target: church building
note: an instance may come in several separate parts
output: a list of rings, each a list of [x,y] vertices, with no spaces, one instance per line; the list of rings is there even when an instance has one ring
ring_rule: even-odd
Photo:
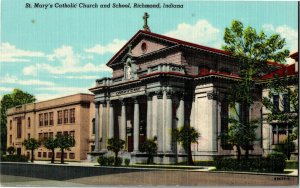
[[[133,163],[145,161],[145,155],[139,150],[139,146],[148,138],[157,138],[158,152],[154,159],[154,163],[173,163],[186,160],[187,155],[182,148],[172,136],[172,130],[184,126],[194,127],[200,134],[198,142],[192,145],[193,160],[202,160],[211,159],[217,155],[236,155],[235,149],[223,140],[219,139],[219,134],[228,130],[228,117],[231,111],[226,97],[231,84],[236,84],[239,79],[239,65],[228,52],[180,40],[154,33],[150,29],[147,23],[148,16],[145,12],[144,21],[144,29],[139,31],[111,58],[107,64],[113,70],[111,78],[105,77],[96,80],[96,86],[88,90],[95,94],[95,141],[94,154],[107,154],[107,139],[117,137],[126,141],[125,150],[121,152],[121,156],[130,157]],[[260,100],[254,102],[250,112],[251,118],[261,118],[262,105]],[[262,141],[256,141],[249,155],[262,155]],[[282,65],[270,63],[265,71],[280,69]],[[258,140],[262,135],[262,124],[257,129]],[[261,91],[256,94],[261,98]]]

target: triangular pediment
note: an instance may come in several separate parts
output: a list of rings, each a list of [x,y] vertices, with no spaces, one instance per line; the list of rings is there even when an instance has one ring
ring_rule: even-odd
[[[113,65],[121,63],[127,56],[128,58],[128,54],[133,57],[137,57],[166,48],[176,45],[176,43],[171,41],[165,40],[159,37],[153,35],[152,33],[140,30],[140,31],[135,34],[123,47],[119,50],[107,64],[109,66],[113,66]],[[130,52],[131,49],[131,54]]]

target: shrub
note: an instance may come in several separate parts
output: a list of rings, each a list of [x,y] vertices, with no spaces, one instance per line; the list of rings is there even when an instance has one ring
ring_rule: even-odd
[[[102,166],[107,166],[108,164],[108,158],[105,156],[99,156],[98,160],[97,160],[101,167]]]
[[[124,161],[126,166],[129,166],[130,162],[130,159],[126,158]]]
[[[124,160],[120,157],[119,156],[115,162],[115,166],[121,166],[123,161]]]
[[[23,155],[9,155],[5,156],[1,156],[1,161],[14,162],[28,162],[28,160],[27,156]]]
[[[112,166],[114,165],[114,156],[109,156],[107,159],[107,165]]]
[[[272,153],[265,158],[261,157],[259,158],[241,159],[239,160],[230,158],[220,157],[215,157],[214,161],[216,169],[220,170],[231,171],[244,171],[265,172],[283,172],[284,168],[285,168],[286,158],[284,154],[276,152],[277,153]]]
[[[7,148],[7,153],[8,151],[9,155],[13,155],[15,153],[16,149],[12,146],[11,146]]]
[[[286,160],[287,158],[285,154],[280,152],[274,152],[270,153],[267,157],[267,158],[270,162],[270,169],[274,172],[283,172],[284,169],[286,165]]]

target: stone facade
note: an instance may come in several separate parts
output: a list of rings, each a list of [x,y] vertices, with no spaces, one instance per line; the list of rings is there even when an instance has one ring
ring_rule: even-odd
[[[89,90],[95,94],[96,113],[95,118],[96,125],[102,132],[94,136],[102,141],[95,144],[95,153],[107,153],[106,146],[106,139],[114,137],[118,137],[126,141],[125,150],[121,152],[121,156],[126,157],[130,156],[133,162],[140,162],[145,161],[144,155],[139,150],[139,146],[145,139],[157,137],[158,153],[155,158],[155,163],[174,163],[178,161],[186,160],[186,154],[182,148],[171,135],[172,130],[185,125],[195,127],[201,134],[197,144],[192,146],[194,160],[209,159],[217,155],[236,155],[235,148],[229,146],[218,138],[221,132],[227,131],[228,125],[229,106],[226,97],[231,84],[237,84],[239,77],[238,64],[227,52],[182,41],[147,31],[139,30],[128,42],[106,65],[113,69],[113,78],[103,78],[96,80],[96,86]],[[261,94],[252,106],[250,113],[251,118],[261,118]],[[262,155],[262,141],[257,141],[250,152],[251,155]],[[261,125],[257,130],[257,138],[260,139],[262,130]],[[274,63],[270,68],[275,70],[281,67]]]
[[[69,134],[73,136],[75,140],[75,145],[70,151],[66,151],[65,158],[67,160],[74,161],[87,160],[87,152],[91,150],[91,140],[93,143],[91,132],[92,124],[92,120],[94,116],[94,102],[93,104],[94,95],[86,94],[77,94],[73,95],[45,101],[27,104],[8,109],[7,114],[7,147],[14,146],[19,154],[30,156],[29,151],[26,150],[22,143],[25,139],[34,138],[41,140],[47,137],[55,137],[56,134]],[[51,159],[51,151],[43,147],[39,147],[34,154],[36,160],[47,160]],[[59,149],[56,149],[56,159],[59,159],[60,153]]]

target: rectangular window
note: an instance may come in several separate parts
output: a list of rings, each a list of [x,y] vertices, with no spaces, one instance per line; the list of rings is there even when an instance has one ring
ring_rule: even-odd
[[[10,120],[10,130],[12,130],[12,120]]]
[[[44,139],[45,141],[48,137],[48,133],[44,133]]]
[[[41,152],[38,152],[38,157],[41,157]]]
[[[43,133],[39,133],[39,138],[38,136],[39,141],[42,141],[43,139]]]
[[[52,152],[48,152],[48,158],[52,158]]]
[[[70,123],[75,123],[75,108],[71,109],[70,110]]]
[[[62,135],[62,132],[57,132],[57,135]]]
[[[67,136],[65,135],[68,135],[68,131],[64,131],[63,134],[63,135]]]
[[[272,131],[273,141],[273,145],[276,145],[281,144],[286,141],[286,140],[288,137],[288,135],[292,133],[292,131],[291,126],[289,126],[285,124],[273,124]]]
[[[75,159],[75,154],[73,153],[69,153],[69,159]]]
[[[12,135],[10,135],[10,144],[12,144]]]
[[[279,95],[273,95],[273,104],[274,106],[273,113],[279,113]]]
[[[66,160],[67,156],[67,153],[64,153],[64,157]]]
[[[50,118],[49,125],[53,125],[54,121],[53,122],[54,117],[53,116],[53,112],[50,112],[49,115],[49,120]]]
[[[64,110],[64,122],[65,124],[68,123],[68,110]]]
[[[75,138],[75,131],[70,131],[70,135],[74,140]]]
[[[92,123],[92,134],[95,134],[95,118],[93,118]]]
[[[53,138],[53,132],[49,132],[49,138]]]
[[[290,112],[290,104],[289,95],[287,94],[283,94],[283,98],[284,112],[286,113]]]
[[[43,152],[43,158],[47,158],[47,152]]]
[[[57,115],[58,113],[58,118],[57,122],[58,124],[62,124],[62,111],[58,111]]]
[[[39,126],[43,126],[43,114],[39,114]]]
[[[48,113],[44,113],[44,125],[47,126],[48,126]]]
[[[29,140],[31,136],[29,132],[27,136],[28,140]]]
[[[21,117],[18,117],[17,120],[17,138],[21,138],[22,132],[22,121]]]
[[[56,158],[60,158],[61,156],[61,152],[56,152]]]
[[[31,120],[29,116],[28,118],[28,129],[30,129],[31,124]]]

